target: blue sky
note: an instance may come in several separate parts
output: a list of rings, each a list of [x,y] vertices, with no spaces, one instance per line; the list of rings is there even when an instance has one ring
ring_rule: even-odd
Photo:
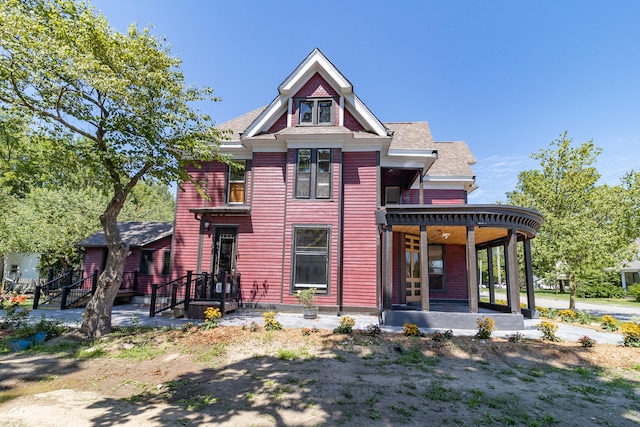
[[[469,203],[492,203],[506,200],[505,193],[515,189],[518,172],[539,166],[528,155],[546,147],[566,129],[576,145],[591,139],[604,150],[596,164],[604,183],[616,185],[624,172],[640,168],[640,1],[545,0],[489,1],[326,0],[322,2],[199,0],[100,0],[92,2],[117,30],[124,31],[132,21],[143,27],[152,24],[154,33],[166,36],[174,54],[182,59],[187,82],[212,87],[223,102],[203,107],[219,124],[269,103],[277,94],[277,86],[317,46],[354,85],[354,91],[381,121],[427,121],[437,141],[463,140],[468,144],[478,161],[473,167],[479,188],[469,196]]]

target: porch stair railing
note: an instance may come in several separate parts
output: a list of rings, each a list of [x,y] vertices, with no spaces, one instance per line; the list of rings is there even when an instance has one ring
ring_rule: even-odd
[[[86,277],[84,277],[68,286],[63,287],[60,309],[62,310],[78,306],[92,296],[96,289],[99,273],[98,275],[98,270],[94,270],[93,274]]]
[[[157,314],[170,310],[182,309],[184,313],[188,312],[190,303],[196,301],[211,301],[219,304],[221,313],[225,315],[225,306],[228,301],[240,302],[240,273],[225,273],[218,275],[211,275],[205,272],[196,274],[188,270],[186,275],[162,285],[153,284],[149,315],[153,318]]]
[[[34,298],[33,309],[63,309],[74,308],[80,306],[90,298],[95,292],[100,271],[96,270],[90,275],[84,277],[84,271],[74,271],[70,269],[57,277],[51,278],[52,274],[50,272],[50,279],[45,283],[41,285],[37,285],[34,291]],[[123,275],[123,280],[117,295],[123,295],[127,296],[135,293],[137,286],[137,272],[125,272]]]
[[[61,298],[64,287],[73,284],[74,274],[73,269],[69,269],[56,276],[53,269],[50,269],[47,281],[43,284],[37,285],[34,291],[34,299],[33,308],[37,310],[39,306],[59,307],[59,302]]]

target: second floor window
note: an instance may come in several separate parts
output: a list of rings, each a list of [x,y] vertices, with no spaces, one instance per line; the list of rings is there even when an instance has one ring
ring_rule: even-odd
[[[298,149],[297,154],[296,182],[295,195],[296,198],[314,199],[329,199],[331,196],[331,149]]]
[[[246,162],[242,161],[233,161],[228,168],[228,204],[245,204],[245,199]]]
[[[333,100],[329,99],[306,99],[304,100],[300,100],[298,104],[298,125],[329,125],[333,124]]]

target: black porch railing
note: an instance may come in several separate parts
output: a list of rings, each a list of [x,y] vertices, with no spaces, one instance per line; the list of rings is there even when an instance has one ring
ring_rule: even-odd
[[[211,276],[207,272],[195,274],[189,270],[186,275],[163,285],[153,284],[150,308],[150,318],[166,310],[171,310],[183,306],[185,313],[188,311],[190,302],[195,301],[211,301],[219,304],[221,313],[225,314],[225,304],[229,301],[239,302],[241,297],[240,290],[240,273],[226,273]]]
[[[67,286],[63,287],[61,298],[61,305],[60,307],[62,310],[73,307],[75,304],[89,296],[93,295],[97,286],[98,274],[98,270],[94,270],[93,274],[82,278]]]
[[[70,269],[56,276],[56,272],[50,269],[48,281],[35,287],[33,308],[36,309],[40,306],[56,306],[63,310],[69,308],[87,296],[92,295],[95,291],[99,275],[98,269],[88,276],[84,276],[84,270],[74,270]],[[122,282],[118,292],[131,293],[136,293],[138,286],[138,271],[132,272],[124,272]]]
[[[57,274],[53,269],[49,269],[47,282],[41,285],[36,285],[34,292],[34,299],[33,308],[37,309],[39,305],[49,304],[61,298],[64,287],[71,285],[74,281],[74,271],[73,269],[69,269],[63,272]],[[84,273],[80,270],[80,277]],[[40,301],[41,297],[45,300]]]

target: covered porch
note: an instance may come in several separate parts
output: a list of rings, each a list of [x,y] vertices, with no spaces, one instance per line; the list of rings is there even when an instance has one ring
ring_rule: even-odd
[[[379,255],[380,275],[379,292],[382,317],[386,324],[400,326],[406,322],[414,323],[421,327],[475,329],[478,315],[490,315],[501,330],[516,330],[522,328],[524,317],[536,317],[530,241],[535,236],[543,221],[542,216],[534,210],[506,205],[447,205],[401,204],[382,207],[377,216],[380,233]],[[506,301],[496,299],[495,285],[504,286]],[[520,287],[526,289],[526,303],[521,308]],[[522,251],[521,265],[518,258],[518,244]],[[480,298],[481,288],[487,295],[483,302]]]

